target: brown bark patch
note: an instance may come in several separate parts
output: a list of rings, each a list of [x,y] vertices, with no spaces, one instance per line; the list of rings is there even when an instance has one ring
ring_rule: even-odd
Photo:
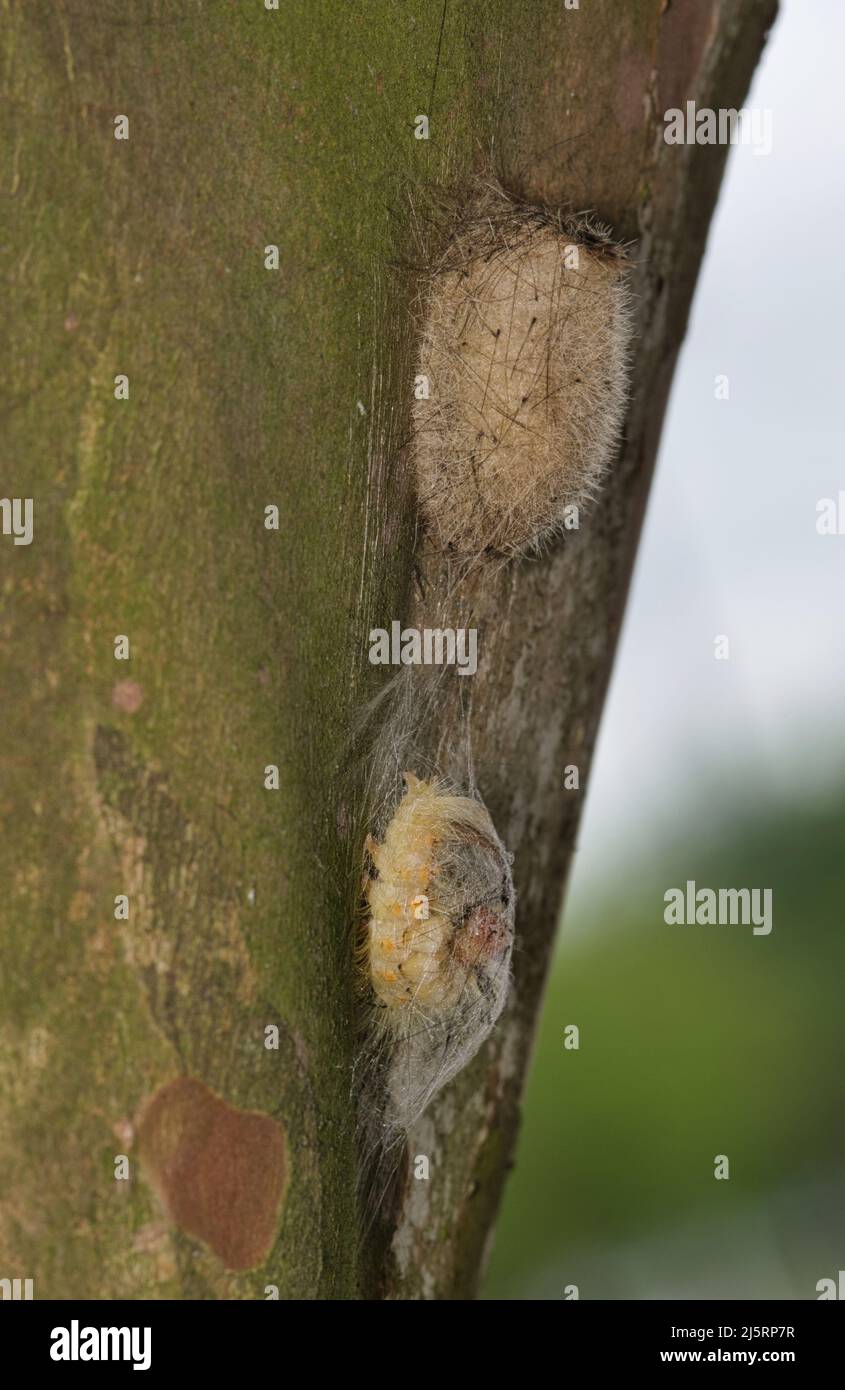
[[[134,714],[139,710],[143,701],[143,687],[136,681],[127,679],[116,683],[112,691],[112,707],[121,713]]]
[[[229,1270],[246,1270],[262,1264],[273,1245],[287,1178],[287,1148],[284,1128],[270,1116],[229,1106],[196,1078],[182,1077],[160,1088],[147,1106],[140,1125],[140,1152],[145,1171],[161,1198],[174,1225],[207,1245]]]
[[[713,1],[702,3],[702,0],[677,0],[665,10],[661,27],[658,54],[660,112],[671,108],[682,109],[687,99],[695,97],[706,51],[718,33],[719,8]]]

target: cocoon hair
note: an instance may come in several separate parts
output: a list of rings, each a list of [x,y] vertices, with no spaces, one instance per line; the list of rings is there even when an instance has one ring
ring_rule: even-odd
[[[571,217],[512,201],[499,187],[491,186],[466,209],[441,259],[427,280],[418,374],[427,380],[428,398],[415,398],[413,456],[421,508],[437,543],[474,556],[486,550],[510,555],[538,549],[564,527],[570,507],[579,507],[593,497],[617,445],[627,400],[627,362],[631,325],[624,253],[605,228],[585,217]]]
[[[415,1121],[436,1093],[470,1061],[490,1033],[507,1000],[514,933],[514,896],[509,857],[481,801],[455,793],[439,779],[423,780],[406,771],[405,792],[387,824],[380,844],[368,836],[369,873],[364,886],[369,915],[362,950],[373,995],[373,1022],[382,1061],[383,1100],[379,1141],[384,1148]]]

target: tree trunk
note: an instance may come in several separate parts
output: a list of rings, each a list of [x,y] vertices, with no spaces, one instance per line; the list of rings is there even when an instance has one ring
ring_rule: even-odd
[[[3,368],[6,432],[3,497],[34,500],[32,545],[0,535],[4,728],[2,753],[3,883],[0,1275],[34,1278],[38,1298],[255,1298],[466,1297],[475,1291],[515,1141],[522,1086],[665,406],[727,149],[663,142],[663,111],[675,106],[740,107],[777,0],[585,0],[574,10],[560,0],[285,0],[278,9],[223,0],[57,0],[51,7],[3,0],[4,100],[12,120],[3,155],[5,314],[13,342]],[[492,166],[507,189],[528,201],[592,209],[632,246],[637,317],[631,402],[623,444],[598,504],[546,557],[458,574],[417,523],[406,452],[418,338],[416,265],[442,246],[441,193],[466,190]],[[401,1171],[393,1206],[361,1228],[353,1078],[361,1000],[352,949],[366,827],[365,763],[353,728],[384,682],[367,660],[369,630],[397,619],[416,626],[474,625],[482,654],[468,706],[459,681],[442,682],[425,731],[425,751],[447,772],[470,725],[474,775],[515,865],[518,945],[511,1002],[492,1039],[414,1128],[407,1153],[429,1157],[428,1182]],[[564,789],[565,766],[579,767],[580,791]],[[429,140],[414,138],[417,115],[429,116]]]

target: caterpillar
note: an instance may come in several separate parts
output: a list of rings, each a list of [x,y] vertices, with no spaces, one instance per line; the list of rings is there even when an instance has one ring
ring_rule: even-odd
[[[383,1140],[408,1129],[437,1092],[469,1062],[489,1035],[507,1000],[514,935],[515,898],[509,857],[481,800],[456,793],[441,779],[424,780],[408,770],[404,774],[405,790],[379,842],[368,835],[365,847],[370,866],[365,883],[368,918],[363,951],[374,999],[375,1025],[385,1045]]]

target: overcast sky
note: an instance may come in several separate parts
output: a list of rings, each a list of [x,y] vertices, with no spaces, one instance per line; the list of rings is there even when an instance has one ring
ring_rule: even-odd
[[[572,887],[573,907],[607,877],[608,856],[615,867],[653,844],[724,818],[721,786],[733,788],[751,804],[816,793],[820,783],[845,781],[845,535],[818,535],[816,502],[845,490],[845,287],[841,241],[845,215],[845,136],[841,104],[845,16],[843,0],[782,0],[782,11],[745,104],[772,110],[773,152],[765,157],[741,145],[731,151],[670,404],[632,592],[587,799]],[[715,635],[730,637],[730,661],[714,660]],[[730,400],[714,399],[714,377],[728,375]]]

